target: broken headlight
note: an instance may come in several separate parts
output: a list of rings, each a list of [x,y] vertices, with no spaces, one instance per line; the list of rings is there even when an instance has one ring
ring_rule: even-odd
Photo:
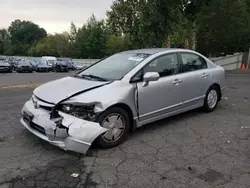
[[[66,105],[61,105],[59,109],[60,110],[65,113],[69,114],[78,118],[84,119],[85,120],[94,121],[96,118],[96,113],[94,111],[95,106],[93,105],[80,106],[76,105],[72,105],[64,104]]]

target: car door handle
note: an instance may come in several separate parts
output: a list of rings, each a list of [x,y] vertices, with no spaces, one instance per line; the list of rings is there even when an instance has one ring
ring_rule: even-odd
[[[205,78],[209,77],[208,76],[208,74],[206,73],[202,73],[202,77]]]
[[[183,81],[179,79],[176,79],[171,83],[177,85],[181,83]]]

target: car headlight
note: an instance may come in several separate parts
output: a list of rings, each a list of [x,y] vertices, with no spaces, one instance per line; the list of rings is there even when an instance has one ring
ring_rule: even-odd
[[[95,121],[97,115],[94,111],[95,105],[78,105],[64,104],[59,107],[59,111],[60,110],[65,113],[69,114],[78,118],[85,119],[83,120]]]

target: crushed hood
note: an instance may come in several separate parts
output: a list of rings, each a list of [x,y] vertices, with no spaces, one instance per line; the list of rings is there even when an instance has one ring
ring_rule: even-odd
[[[34,95],[39,98],[47,102],[55,104],[75,94],[80,92],[84,92],[86,90],[90,90],[93,88],[99,87],[108,83],[110,82],[105,82],[95,81],[83,79],[72,77],[66,77],[61,79],[49,82],[40,86],[34,90]]]

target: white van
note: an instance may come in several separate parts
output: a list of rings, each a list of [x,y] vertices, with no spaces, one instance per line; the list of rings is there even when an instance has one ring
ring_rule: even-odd
[[[45,63],[50,67],[52,67],[55,62],[57,61],[56,57],[50,56],[44,56],[41,58],[41,62]]]

